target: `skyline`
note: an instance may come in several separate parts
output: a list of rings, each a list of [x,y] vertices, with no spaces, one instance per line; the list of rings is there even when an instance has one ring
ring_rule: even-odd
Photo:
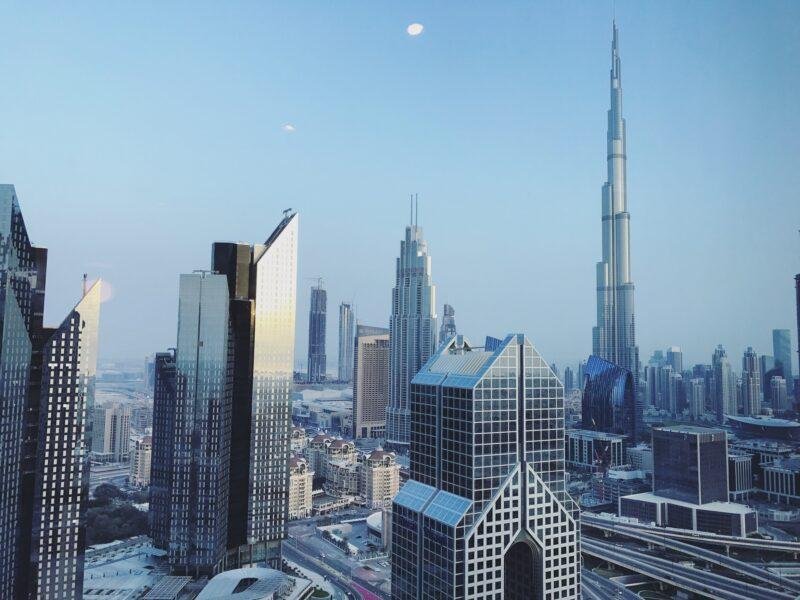
[[[297,310],[306,315],[311,277],[324,276],[332,305],[353,300],[357,319],[365,325],[388,325],[394,259],[408,214],[408,193],[420,192],[421,224],[430,247],[438,313],[445,302],[457,307],[459,331],[468,336],[518,330],[530,333],[542,353],[560,366],[588,357],[591,347],[600,190],[603,181],[610,17],[605,7],[509,7],[502,17],[474,7],[458,15],[414,4],[374,14],[370,29],[345,9],[338,8],[340,31],[322,31],[328,12],[301,31],[286,7],[272,7],[282,25],[294,24],[273,40],[300,71],[277,73],[282,100],[259,111],[258,103],[270,94],[256,74],[259,63],[276,68],[265,53],[243,71],[229,48],[221,57],[201,50],[210,74],[199,76],[199,61],[169,55],[165,63],[195,67],[172,87],[154,62],[172,20],[184,15],[166,14],[162,28],[145,29],[138,63],[126,34],[110,47],[109,62],[126,57],[122,71],[98,97],[107,68],[88,65],[82,84],[48,96],[48,85],[70,84],[70,52],[60,59],[63,72],[45,83],[62,31],[30,58],[20,54],[48,28],[35,27],[22,41],[10,14],[10,46],[0,65],[18,78],[17,95],[0,101],[8,122],[0,151],[0,180],[16,185],[33,243],[52,249],[45,322],[53,324],[75,296],[83,270],[107,280],[116,293],[105,305],[99,359],[137,359],[175,344],[178,275],[206,265],[213,241],[265,238],[280,210],[293,205],[303,216]],[[798,153],[798,41],[792,30],[799,7],[775,3],[768,16],[742,3],[733,15],[711,6],[678,9],[620,3],[616,12],[624,61],[634,278],[637,285],[637,335],[643,365],[653,349],[680,345],[688,363],[709,362],[715,345],[723,343],[735,368],[748,344],[762,354],[771,354],[771,329],[794,329],[792,278],[800,269],[798,174],[791,164]],[[314,34],[355,63],[329,76],[316,53],[293,55]],[[121,100],[138,83],[136,67],[152,66],[163,89],[139,110]],[[263,50],[254,39],[230,40],[227,36],[241,26],[254,36],[265,23],[246,24],[232,8],[218,26],[233,47]],[[176,119],[191,94],[217,76],[236,91],[236,102],[217,92]],[[64,45],[78,56],[104,35],[74,22],[76,39]],[[396,96],[408,82],[430,92],[405,107]],[[190,37],[208,15],[189,15],[175,32]],[[296,328],[296,359],[306,355],[304,318]],[[43,117],[39,98],[53,98],[63,110]],[[202,124],[215,144],[198,146],[192,130]],[[417,21],[426,27],[421,35],[409,38],[404,28]],[[97,22],[126,10],[101,9],[88,22]],[[355,89],[361,78],[382,74],[370,89]],[[325,98],[291,104],[318,87]],[[248,136],[241,133],[257,115],[259,123]],[[510,299],[495,315],[494,299]],[[441,84],[435,80],[443,68],[452,70]],[[364,106],[349,106],[356,91]],[[706,70],[690,58],[706,57]],[[104,227],[85,223],[92,214]],[[536,22],[536,36],[523,35]],[[350,268],[356,255],[363,270]],[[472,284],[477,271],[485,285]],[[716,256],[721,264],[702,268]],[[94,235],[74,236],[83,227]],[[225,127],[238,126],[238,138]]]

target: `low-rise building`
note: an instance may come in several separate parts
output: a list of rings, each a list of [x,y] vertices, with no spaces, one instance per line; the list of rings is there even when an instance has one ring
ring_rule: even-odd
[[[728,467],[729,499],[734,502],[740,502],[748,499],[754,490],[752,462],[752,457],[745,452],[733,449],[729,449],[728,456]]]
[[[302,427],[293,426],[291,431],[290,446],[291,452],[294,454],[302,454],[308,446],[308,437],[305,431]]]
[[[604,471],[611,467],[620,466],[624,461],[623,447],[625,440],[625,436],[601,431],[578,429],[569,429],[565,433],[566,466],[584,470],[591,470],[596,469]]]
[[[142,488],[150,486],[152,450],[152,436],[145,436],[136,441],[131,455],[129,479],[132,485]]]
[[[342,458],[328,459],[326,465],[326,471],[324,487],[326,493],[333,496],[342,497],[348,497],[352,498],[358,495],[359,489],[359,464],[344,457]]]
[[[763,467],[764,485],[764,490],[770,501],[795,506],[800,506],[800,456],[792,456],[794,457],[781,459]]]
[[[312,508],[313,486],[313,477],[314,473],[309,468],[308,462],[304,459],[292,456],[289,461],[289,490],[288,511],[290,519],[294,519],[305,518],[311,515]]]
[[[629,447],[626,451],[628,465],[629,464],[635,469],[642,470],[645,474],[652,476],[654,467],[653,458],[653,452],[651,446],[645,443],[641,443],[635,446]]]

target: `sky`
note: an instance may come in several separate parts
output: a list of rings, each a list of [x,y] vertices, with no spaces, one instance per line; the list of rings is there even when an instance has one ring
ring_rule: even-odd
[[[105,279],[112,289],[101,313],[100,360],[135,360],[176,344],[178,274],[208,267],[214,240],[264,241],[289,206],[300,212],[296,356],[306,363],[309,287],[321,276],[328,290],[328,368],[335,371],[339,301],[354,301],[359,322],[387,325],[395,260],[409,215],[409,194],[419,193],[421,222],[429,245],[439,313],[444,302],[454,305],[459,331],[474,339],[524,331],[547,359],[562,366],[589,356],[595,315],[595,265],[600,256],[601,187],[606,175],[605,146],[612,2],[174,2],[2,3],[3,43],[0,52],[0,182],[15,184],[32,241],[49,248],[45,321],[58,324],[79,298],[82,273]],[[685,363],[709,362],[714,345],[724,343],[735,365],[746,345],[771,355],[771,329],[790,328],[796,345],[793,278],[800,265],[800,5],[791,1],[648,2],[618,0],[624,115],[628,123],[628,191],[638,341],[644,362],[654,349],[681,345]],[[410,37],[405,28],[422,23],[422,34]]]

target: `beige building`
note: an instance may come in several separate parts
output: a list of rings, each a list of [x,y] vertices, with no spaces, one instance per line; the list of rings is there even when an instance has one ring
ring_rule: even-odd
[[[130,481],[132,485],[143,488],[149,486],[151,473],[152,444],[152,440],[151,436],[145,436],[141,440],[137,440],[131,453],[130,470]]]
[[[290,449],[293,454],[299,454],[303,453],[308,445],[308,437],[305,431],[302,427],[293,426],[291,432]]]
[[[120,404],[94,408],[93,416],[92,445],[93,458],[102,462],[123,462],[129,459],[131,408]]]
[[[335,438],[325,433],[321,433],[314,436],[308,443],[305,451],[305,455],[308,459],[310,468],[317,474],[317,477],[324,477],[325,473],[325,466],[327,458],[328,448]]]
[[[389,393],[389,362],[390,352],[389,329],[357,325],[354,347],[353,396],[353,436],[357,438],[368,438],[385,437],[386,423],[386,409]]]
[[[359,493],[364,499],[366,506],[372,508],[391,508],[393,499],[399,490],[400,482],[400,467],[396,460],[396,455],[392,452],[385,451],[378,447],[360,463],[360,480]]]
[[[305,459],[292,456],[289,461],[289,492],[288,511],[290,519],[294,519],[305,518],[310,516],[312,508],[312,496],[313,478],[314,472],[310,470],[308,462]]]

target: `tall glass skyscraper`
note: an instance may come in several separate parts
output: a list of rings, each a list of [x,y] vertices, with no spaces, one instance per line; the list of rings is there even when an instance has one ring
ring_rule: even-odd
[[[455,309],[449,304],[445,303],[443,307],[443,315],[439,338],[440,343],[444,343],[457,334],[457,331],[455,319]]]
[[[602,200],[602,259],[597,265],[597,325],[593,330],[593,354],[622,367],[631,372],[634,378],[634,389],[638,387],[639,357],[635,339],[634,286],[631,276],[630,253],[630,214],[628,210],[626,172],[626,124],[622,114],[621,64],[618,49],[618,30],[614,23],[612,47],[612,66],[610,74],[611,106],[608,113],[607,150],[607,182],[603,185]]]
[[[348,303],[341,303],[339,309],[339,329],[338,380],[342,382],[350,382],[353,377],[353,359],[354,341],[353,337],[354,329],[353,313],[352,306]]]
[[[735,416],[737,414],[736,381],[729,361],[725,349],[719,344],[712,355],[713,385],[713,404],[715,417],[717,422],[723,425],[726,415],[731,415]]]
[[[410,441],[410,397],[409,392],[411,380],[435,351],[437,343],[437,319],[435,311],[435,288],[431,279],[431,260],[422,229],[412,220],[412,224],[406,227],[405,238],[401,243],[400,254],[396,261],[396,282],[392,292],[392,312],[390,320],[390,392],[387,410],[387,443],[398,450],[407,449]]]
[[[320,280],[319,284],[311,288],[311,296],[309,316],[308,359],[307,363],[308,371],[308,382],[315,383],[324,381],[326,376],[326,323],[327,293]]]
[[[177,387],[174,422],[174,443],[169,558],[173,570],[178,573],[212,575],[222,568],[226,548],[228,505],[232,394],[232,367],[233,353],[229,320],[227,279],[224,275],[206,272],[180,275],[179,289],[178,334],[176,355]]]
[[[479,599],[511,600],[556,598],[575,599],[580,598],[580,531],[577,507],[565,490],[563,385],[525,336],[513,333],[502,340],[488,338],[484,348],[473,347],[459,335],[440,348],[414,378],[411,388],[412,435],[411,440],[411,477],[394,499],[392,515],[392,598],[398,600]]]
[[[80,598],[83,592],[83,571],[85,536],[85,519],[88,497],[92,424],[91,416],[94,403],[101,287],[99,280],[91,287],[58,328],[53,330],[43,348],[40,414],[41,423],[37,457],[31,538],[30,596],[42,599]]]
[[[150,536],[155,547],[164,550],[169,550],[171,497],[172,492],[174,425],[177,388],[177,377],[175,361],[175,355],[174,351],[156,353],[154,361],[153,418],[151,468],[151,479],[149,489],[149,506],[148,511]]]
[[[791,349],[791,337],[790,330],[786,329],[775,329],[772,331],[773,341],[773,353],[776,364],[779,364],[783,372],[783,376],[786,381],[787,392],[791,396],[794,388],[793,386],[794,382],[792,366],[793,360]]]
[[[742,364],[742,408],[744,416],[758,416],[761,412],[761,402],[763,391],[763,384],[759,358],[752,347],[748,347],[743,355]]]

